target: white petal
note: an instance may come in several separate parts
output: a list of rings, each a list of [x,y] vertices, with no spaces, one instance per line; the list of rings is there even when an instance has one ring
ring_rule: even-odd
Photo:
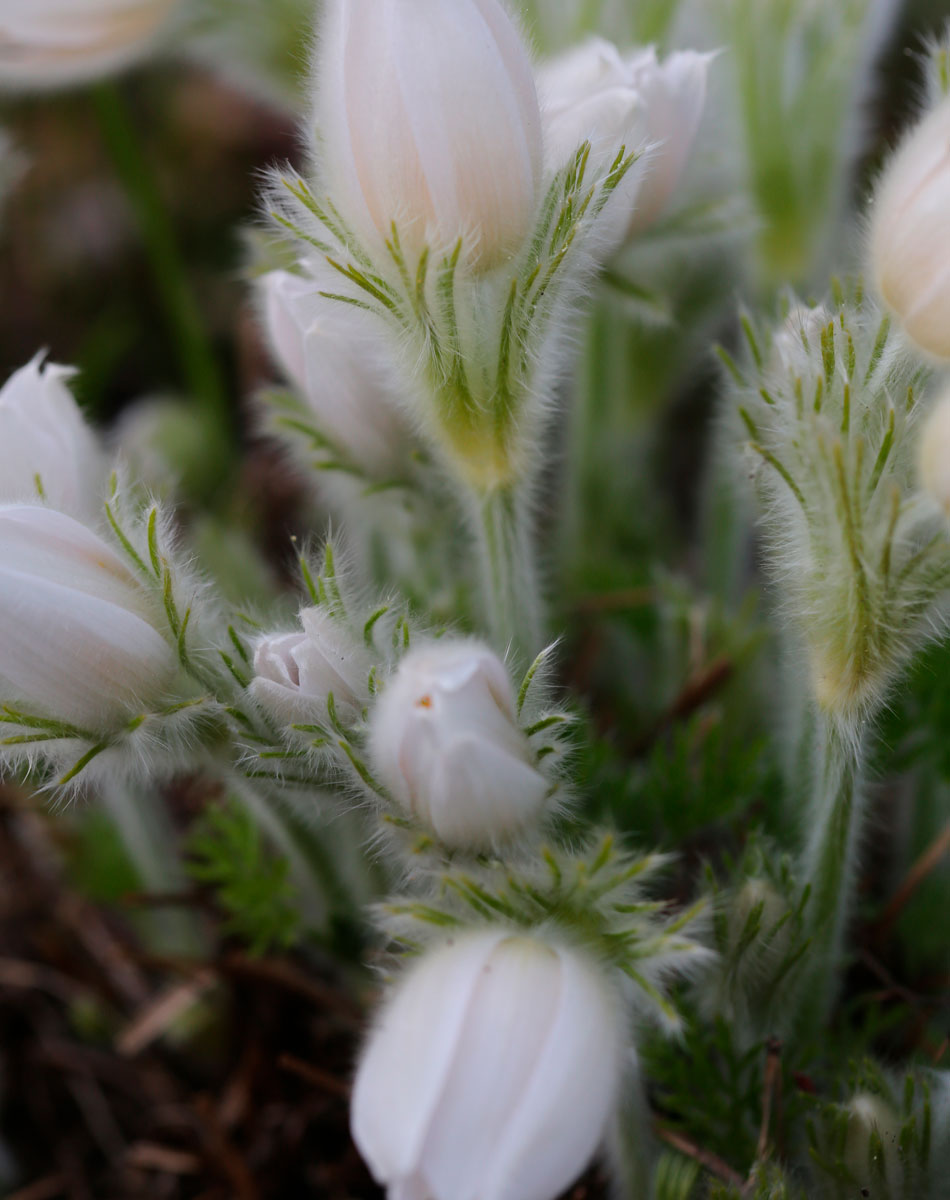
[[[495,0],[416,0],[411,5],[394,0],[347,0],[345,11],[339,1],[330,7],[326,38],[319,60],[318,103],[328,181],[351,206],[350,218],[358,223],[368,214],[378,240],[389,238],[393,221],[398,223],[403,244],[416,257],[427,240],[442,250],[464,237],[467,257],[492,267],[517,248],[533,221],[540,179],[540,116],[528,57],[508,17]]]
[[[108,601],[85,594],[47,579],[36,580],[0,565],[0,696],[4,699],[93,730],[128,716],[171,684],[177,666],[169,645],[140,616]]]
[[[308,402],[318,426],[344,457],[350,457],[357,465],[378,475],[395,474],[403,469],[408,450],[408,430],[401,414],[401,372],[377,337],[370,337],[363,327],[362,314],[351,315],[341,304],[320,295],[320,288],[331,285],[313,278],[278,271],[266,275],[261,283],[267,335],[279,367]]]
[[[0,690],[10,693],[3,697],[67,721],[94,728],[103,723],[113,723],[168,687],[177,669],[175,654],[151,623],[150,603],[135,579],[107,544],[69,516],[37,506],[0,507]]]
[[[387,1184],[411,1180],[420,1166],[423,1149],[464,1025],[468,1019],[471,995],[494,948],[507,936],[502,930],[467,936],[456,945],[430,954],[401,979],[375,1025],[356,1073],[351,1110],[351,1128],[356,1143],[378,1181]]]
[[[530,1085],[548,1048],[560,1000],[562,972],[558,954],[541,943],[519,937],[508,937],[496,945],[475,982],[437,1107],[433,1113],[421,1158],[422,1170],[436,1200],[483,1200],[491,1186],[498,1148],[504,1145],[509,1124],[520,1121]],[[523,1200],[521,1193],[511,1192],[512,1200]]]
[[[425,824],[432,825],[434,819],[432,810],[433,800],[440,801],[441,775],[439,771],[439,757],[442,750],[438,728],[421,713],[415,713],[399,725],[400,740],[396,743],[395,756],[391,761],[380,758],[381,778],[395,800],[411,811]]]
[[[179,0],[46,0],[42,3],[9,0],[0,16],[0,88],[51,88],[85,81],[123,67],[144,51]]]
[[[311,607],[301,611],[300,617],[306,639],[294,653],[299,666],[302,691],[325,696],[331,690],[335,692],[335,700],[359,707],[366,695],[372,661],[367,651],[339,621],[321,608]]]
[[[542,65],[538,72],[538,91],[546,112],[557,111],[571,108],[579,101],[598,91],[628,84],[628,66],[622,59],[616,46],[607,40],[594,37]]]
[[[91,519],[98,517],[101,506],[100,491],[103,474],[99,447],[65,382],[75,373],[69,369],[45,363],[41,354],[25,367],[13,374],[0,392],[0,502],[35,501],[42,494],[53,507]]]
[[[671,54],[660,67],[654,62],[651,70],[640,66],[634,74],[634,85],[640,93],[646,120],[645,133],[647,140],[657,144],[639,190],[636,209],[630,233],[638,232],[653,222],[667,206],[684,172],[699,126],[705,104],[708,70],[714,55],[689,51]]]
[[[261,280],[260,286],[264,301],[265,324],[272,350],[278,364],[289,381],[302,391],[306,390],[306,360],[304,348],[304,336],[298,314],[301,301],[309,296],[310,289],[305,280],[286,271],[272,271]]]
[[[617,223],[617,240],[648,226],[668,203],[682,175],[696,135],[705,102],[707,72],[714,55],[679,51],[660,63],[652,46],[623,59],[612,44],[595,39],[544,66],[539,73],[539,86],[544,106],[546,154],[550,169],[561,169],[585,140],[591,140],[594,164],[602,168],[624,147],[629,152],[650,147],[649,159],[628,177],[610,203]],[[633,214],[630,229],[623,229],[622,210]]]
[[[305,635],[297,633],[267,635],[259,640],[255,646],[253,663],[256,676],[289,690],[300,691],[300,676],[299,667],[294,653],[305,640]]]
[[[623,1048],[622,1029],[616,999],[591,965],[573,953],[562,951],[559,1002],[556,1016],[549,1029],[544,1050],[512,1116],[494,1149],[480,1200],[547,1200],[565,1190],[590,1162],[602,1140],[611,1111],[616,1102]]]
[[[404,658],[373,708],[370,726],[372,760],[378,775],[395,800],[431,826],[448,845],[485,846],[520,829],[539,812],[549,787],[543,775],[532,766],[530,747],[515,718],[513,689],[503,663],[486,647],[474,641],[447,641],[416,648]]]
[[[941,358],[950,358],[950,240],[947,236],[946,212],[950,201],[950,99],[945,99],[907,136],[889,166],[877,190],[872,211],[871,254],[877,286],[887,304],[901,317],[910,336],[927,352]]]
[[[136,613],[147,620],[152,616],[151,605],[137,580],[123,561],[101,538],[72,517],[52,510],[30,505],[0,506],[0,561],[4,568],[41,580],[67,583],[71,591],[107,601]]]
[[[550,170],[559,170],[571,160],[585,141],[590,141],[593,164],[599,167],[609,165],[615,158],[621,145],[629,146],[631,151],[639,146],[644,136],[642,128],[638,128],[638,119],[643,113],[643,106],[638,92],[626,85],[612,87],[578,99],[573,105],[549,117],[546,122],[546,149]]]
[[[430,778],[429,810],[432,826],[442,841],[448,845],[489,847],[496,841],[517,833],[539,817],[549,787],[543,776],[520,759],[514,757],[481,738],[461,736],[441,755],[437,769]]]

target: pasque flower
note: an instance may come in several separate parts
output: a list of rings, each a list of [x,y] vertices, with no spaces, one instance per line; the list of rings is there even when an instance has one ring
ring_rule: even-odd
[[[329,0],[317,61],[317,120],[325,178],[338,209],[363,237],[378,245],[391,238],[395,222],[404,251],[416,259],[426,243],[441,251],[463,240],[465,259],[486,271],[515,253],[532,228],[538,203],[542,163],[541,119],[530,62],[517,30],[497,0]]]
[[[254,651],[254,676],[250,689],[257,700],[281,719],[291,723],[315,716],[315,710],[325,710],[331,693],[338,714],[344,717],[358,713],[366,699],[369,673],[371,664],[365,649],[357,643],[342,624],[323,608],[305,608],[300,615],[302,631],[264,635],[256,644]]]
[[[81,516],[94,516],[101,504],[99,493],[103,475],[103,466],[99,447],[66,383],[73,373],[70,369],[43,362],[38,356],[29,364],[13,374],[0,391],[0,502],[28,501],[43,497],[55,508]]]
[[[5,0],[0,15],[0,87],[27,89],[52,88],[94,79],[122,68],[143,53],[177,4],[179,0]]]
[[[580,954],[501,929],[465,934],[450,945],[429,953],[397,984],[370,1037],[356,1075],[351,1112],[353,1137],[378,1181],[388,1187],[389,1200],[553,1200],[586,1167],[601,1142],[616,1096],[622,1042],[617,1004],[605,979]]]
[[[102,733],[120,726],[131,715],[160,696],[174,680],[177,662],[174,652],[156,630],[149,598],[125,564],[106,542],[68,515],[35,505],[0,506],[0,700],[33,713]]]
[[[661,62],[654,47],[644,48],[625,58],[610,41],[594,38],[544,65],[537,76],[543,114],[546,157],[551,168],[561,167],[589,139],[595,159],[612,160],[621,148],[648,147],[649,159],[645,173],[637,176],[637,186],[624,189],[627,204],[633,206],[627,233],[638,233],[654,222],[670,202],[687,163],[704,109],[708,69],[712,55],[689,51],[673,53]]]
[[[396,801],[430,827],[446,845],[471,848],[485,847],[525,829],[539,814],[550,785],[534,764],[528,742],[517,723],[511,683],[502,661],[486,646],[470,641],[446,641],[420,648],[407,655],[375,706],[371,718],[371,746],[377,773]]]
[[[873,199],[871,230],[871,257],[874,277],[881,296],[899,317],[908,336],[924,351],[941,359],[950,359],[950,199],[950,99],[943,100],[905,139],[884,174]]]
[[[399,413],[395,364],[386,361],[381,341],[367,336],[338,303],[320,294],[320,284],[312,278],[274,270],[261,281],[266,332],[278,366],[306,400],[319,427],[341,455],[365,471],[381,476],[397,468],[407,448],[407,431]]]

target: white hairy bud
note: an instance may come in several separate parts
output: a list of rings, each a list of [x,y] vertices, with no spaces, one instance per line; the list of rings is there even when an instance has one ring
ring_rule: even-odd
[[[637,186],[622,189],[628,205],[632,207],[627,234],[640,232],[654,222],[669,203],[684,172],[698,130],[705,103],[708,68],[713,56],[689,51],[673,53],[661,62],[652,46],[624,58],[610,41],[594,38],[542,66],[538,79],[544,122],[546,159],[554,171],[569,161],[583,142],[590,140],[595,163],[604,164],[614,159],[623,145],[628,153],[646,146],[649,156],[646,171],[636,176]]]
[[[570,1186],[596,1153],[615,1102],[623,1044],[617,1003],[606,980],[580,954],[500,929],[470,934],[425,956],[397,985],[379,1017],[357,1071],[351,1109],[352,1130],[357,1146],[392,1200],[549,1200]]]
[[[477,850],[516,834],[538,818],[548,791],[549,784],[535,765],[527,739],[517,723],[512,687],[504,664],[487,646],[467,641],[446,641],[419,648],[407,655],[375,706],[371,718],[371,748],[377,774],[397,802],[435,832],[446,845]]]
[[[366,651],[340,622],[323,609],[315,607],[303,610],[300,615],[302,631],[267,635],[258,640],[254,649],[255,677],[251,684],[251,692],[259,702],[282,720],[292,723],[320,717],[325,713],[330,695],[341,719],[351,718],[358,714],[368,699],[368,679],[371,663]]]
[[[0,391],[0,502],[47,500],[52,507],[83,517],[93,517],[101,506],[100,490],[103,480],[103,465],[99,447],[66,383],[73,373],[70,369],[43,362],[39,355],[29,364],[13,374]]]
[[[869,1093],[860,1093],[853,1097],[847,1107],[849,1117],[844,1153],[844,1160],[855,1180],[861,1185],[879,1184],[881,1179],[894,1186],[901,1177],[901,1170],[899,1145],[901,1122],[896,1112],[882,1097]]]
[[[816,361],[816,353],[820,350],[822,333],[833,318],[831,311],[823,305],[812,306],[795,305],[774,337],[772,366],[792,379],[810,374]]]
[[[532,229],[538,203],[542,160],[540,112],[530,62],[520,36],[498,0],[330,0],[317,57],[317,117],[326,183],[340,212],[361,235],[379,245],[391,236],[395,221],[404,251],[415,259],[426,244],[442,251],[463,240],[463,257],[485,271],[515,254]]]
[[[946,218],[950,205],[950,99],[944,100],[904,140],[879,184],[872,207],[871,252],[874,277],[881,296],[898,316],[907,335],[924,351],[941,359],[950,359],[950,227]]]
[[[98,536],[71,517],[44,507],[0,506],[0,701],[97,732],[116,727],[161,696],[173,681],[177,667],[176,655],[155,628],[150,600],[122,559]]]
[[[121,69],[144,53],[177,4],[179,0],[5,0],[0,13],[0,88],[31,90],[53,88],[89,81]]]
[[[367,472],[380,475],[397,470],[407,451],[408,432],[399,412],[399,397],[393,383],[398,376],[394,363],[386,363],[380,341],[366,336],[337,302],[320,295],[319,286],[314,280],[282,271],[270,272],[261,282],[267,335],[278,366],[306,400],[320,429],[341,453]]]

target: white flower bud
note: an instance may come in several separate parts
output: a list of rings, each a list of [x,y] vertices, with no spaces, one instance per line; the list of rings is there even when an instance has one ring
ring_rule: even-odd
[[[343,720],[358,715],[368,699],[368,679],[372,663],[366,650],[356,642],[343,625],[323,609],[315,607],[303,610],[300,615],[303,631],[263,636],[253,649],[255,677],[251,684],[251,692],[261,704],[287,723],[298,723],[323,717],[331,693],[338,714]]]
[[[42,496],[55,508],[80,516],[94,518],[101,508],[100,490],[103,480],[103,465],[98,445],[66,383],[73,373],[70,369],[43,362],[39,356],[11,376],[0,392],[0,502],[36,500]]]
[[[517,30],[497,0],[330,0],[318,56],[317,114],[326,180],[338,208],[361,235],[381,246],[396,221],[404,250],[413,259],[426,243],[443,250],[463,238],[465,259],[486,271],[516,252],[532,228],[539,197],[542,152],[540,113],[530,62]]]
[[[476,849],[487,847],[526,828],[539,815],[550,785],[534,765],[528,742],[517,723],[512,686],[503,663],[489,648],[475,642],[447,642],[434,643],[408,653],[377,703],[371,717],[371,749],[378,776],[399,804],[432,829],[446,845]]]
[[[177,657],[153,625],[149,599],[135,577],[108,544],[71,517],[43,507],[0,506],[0,701],[95,731],[113,729],[166,691],[176,675]]]
[[[859,1093],[848,1103],[849,1117],[844,1153],[844,1161],[855,1180],[861,1185],[878,1184],[883,1178],[889,1185],[897,1184],[901,1177],[899,1145],[901,1121],[894,1109],[880,1096],[869,1093]]]
[[[595,968],[577,953],[499,930],[469,934],[426,956],[399,982],[382,1012],[357,1070],[351,1109],[351,1126],[356,1144],[391,1200],[549,1200],[571,1185],[596,1153],[615,1103],[623,1043],[617,1001]]]
[[[261,280],[267,335],[278,366],[307,401],[322,432],[360,467],[379,476],[397,470],[407,451],[407,430],[399,414],[399,397],[393,383],[398,377],[396,365],[384,361],[384,351],[378,340],[362,335],[340,303],[321,296],[317,282],[285,271],[273,271]]]
[[[950,391],[941,397],[934,406],[921,431],[919,445],[919,456],[920,478],[923,489],[950,519]]]
[[[638,180],[639,186],[622,188],[626,203],[633,206],[627,235],[642,231],[655,221],[668,204],[684,172],[704,109],[708,68],[713,56],[689,51],[673,53],[661,63],[653,46],[624,58],[612,43],[596,37],[544,65],[537,76],[544,121],[546,159],[551,170],[561,169],[585,140],[591,140],[593,160],[602,165],[614,159],[623,145],[629,151],[652,146],[646,171]]]
[[[832,319],[832,313],[823,305],[812,306],[794,305],[774,337],[772,366],[794,379],[812,369],[817,360],[816,353],[820,347],[822,333]]]
[[[874,277],[881,296],[899,317],[908,336],[924,351],[944,360],[950,358],[950,226],[946,217],[950,206],[950,99],[945,100],[929,114],[918,127],[907,136],[886,171],[876,193],[872,210],[871,252]]]
[[[52,88],[88,81],[122,68],[143,54],[179,0],[7,0],[0,15],[0,87],[23,89]]]

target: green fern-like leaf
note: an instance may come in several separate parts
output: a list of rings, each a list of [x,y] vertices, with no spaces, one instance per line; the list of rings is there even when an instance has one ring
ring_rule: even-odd
[[[273,855],[262,839],[260,831],[245,810],[235,805],[209,808],[188,842],[189,873],[195,880],[210,887],[225,917],[225,929],[247,943],[250,953],[263,954],[274,949],[287,949],[299,939],[299,919],[287,862]]]

